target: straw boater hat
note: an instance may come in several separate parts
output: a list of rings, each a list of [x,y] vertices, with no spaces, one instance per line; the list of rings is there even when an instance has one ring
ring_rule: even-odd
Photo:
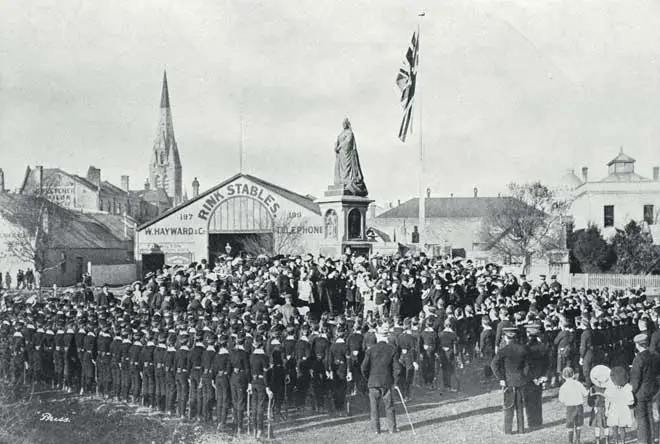
[[[591,369],[590,378],[594,385],[600,388],[605,388],[610,381],[610,377],[611,371],[607,366],[602,365],[598,365]]]

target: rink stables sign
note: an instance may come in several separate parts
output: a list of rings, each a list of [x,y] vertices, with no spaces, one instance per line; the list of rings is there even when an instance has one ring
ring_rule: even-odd
[[[207,221],[215,212],[220,205],[227,202],[230,199],[242,197],[247,197],[260,202],[268,211],[272,217],[276,216],[280,206],[275,197],[270,191],[261,186],[253,184],[236,182],[228,185],[223,189],[215,191],[203,199],[201,209],[197,212],[197,217],[202,220]]]

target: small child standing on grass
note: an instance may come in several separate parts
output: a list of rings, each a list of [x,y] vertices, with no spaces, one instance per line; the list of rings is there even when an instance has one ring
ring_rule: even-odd
[[[581,444],[580,440],[581,428],[584,423],[584,400],[588,394],[586,388],[577,380],[577,376],[571,367],[565,367],[562,372],[562,377],[565,381],[560,388],[559,393],[559,400],[566,408],[566,426],[568,430],[568,440],[569,444]]]
[[[607,405],[607,421],[612,430],[612,435],[614,440],[614,444],[625,443],[626,428],[633,427],[633,415],[631,406],[634,404],[634,397],[632,391],[632,387],[628,382],[628,377],[627,370],[622,367],[614,367],[611,372],[611,378],[612,384],[605,390],[605,397]]]
[[[601,437],[603,437],[605,444],[609,444],[608,433],[608,426],[606,412],[607,408],[605,394],[606,388],[611,385],[610,376],[611,372],[609,368],[603,365],[597,365],[590,371],[590,379],[594,385],[589,389],[588,405],[592,407],[589,425],[595,429],[595,444],[602,444]]]

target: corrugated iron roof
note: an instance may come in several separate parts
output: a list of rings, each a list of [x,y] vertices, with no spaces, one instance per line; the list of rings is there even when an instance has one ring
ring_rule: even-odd
[[[509,200],[516,200],[511,197],[433,197],[425,199],[425,216],[428,218],[459,218],[482,217],[486,215],[490,208],[494,205],[500,204]],[[384,212],[376,217],[376,219],[403,218],[414,218],[419,216],[419,198],[413,198],[400,205]]]
[[[5,193],[0,193],[0,215],[10,222],[18,225],[31,232],[35,230],[37,226],[43,219],[39,214],[42,207],[47,208],[51,241],[50,248],[85,249],[131,249],[133,232],[129,229],[129,239],[125,239],[123,235],[123,226],[118,230],[118,221],[122,216],[102,214],[89,214],[63,208],[41,197],[28,195]]]

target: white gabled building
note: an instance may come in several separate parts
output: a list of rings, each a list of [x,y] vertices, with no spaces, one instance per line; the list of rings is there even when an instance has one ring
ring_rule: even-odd
[[[606,238],[614,235],[617,229],[621,229],[632,220],[651,226],[660,222],[660,170],[657,166],[652,169],[653,179],[646,178],[635,171],[635,160],[621,150],[619,154],[607,164],[608,168],[608,175],[600,180],[589,180],[587,167],[582,168],[582,178],[579,184],[572,179],[575,184],[572,195],[573,199],[571,210],[575,229],[584,229],[591,223],[600,228]]]

